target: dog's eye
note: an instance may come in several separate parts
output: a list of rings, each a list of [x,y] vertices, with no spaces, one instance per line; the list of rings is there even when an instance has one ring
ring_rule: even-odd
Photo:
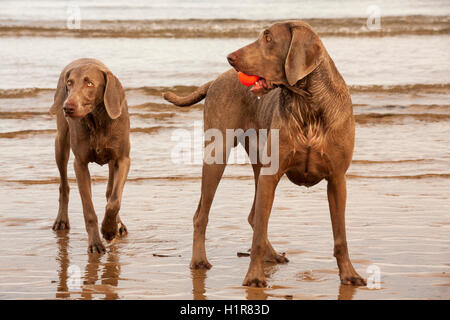
[[[67,86],[71,86],[73,84],[72,80],[68,80],[67,82]]]
[[[87,84],[88,87],[92,87],[95,85],[90,81],[88,81]]]
[[[265,35],[265,38],[266,42],[271,42],[272,40],[273,39],[269,36],[271,35]]]

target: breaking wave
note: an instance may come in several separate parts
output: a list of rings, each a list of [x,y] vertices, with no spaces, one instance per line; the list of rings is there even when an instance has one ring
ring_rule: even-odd
[[[67,28],[66,21],[59,21],[51,20],[47,21],[5,20],[0,20],[0,36],[79,37],[133,38],[254,38],[266,27],[277,21],[270,20],[222,19],[163,19],[161,20],[84,20],[80,29],[76,30]],[[410,16],[388,16],[383,18],[380,30],[369,30],[366,26],[366,18],[331,18],[327,19],[319,18],[304,19],[322,36],[357,36],[372,37],[406,35],[429,35],[450,34],[450,18],[446,16],[435,16],[414,15]]]

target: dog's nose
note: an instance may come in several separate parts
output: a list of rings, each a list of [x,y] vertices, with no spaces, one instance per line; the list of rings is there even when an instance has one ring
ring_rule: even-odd
[[[230,65],[234,66],[237,61],[237,54],[234,52],[230,54],[227,57],[227,59]]]
[[[75,111],[75,105],[71,102],[69,102],[64,105],[63,110],[67,115],[70,115],[74,113]]]

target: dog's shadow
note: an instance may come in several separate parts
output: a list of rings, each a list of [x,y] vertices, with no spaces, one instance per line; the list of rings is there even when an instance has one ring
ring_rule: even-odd
[[[67,231],[57,231],[57,242],[58,248],[57,261],[59,262],[58,275],[58,282],[56,296],[57,299],[84,299],[88,300],[102,298],[100,299],[114,300],[120,298],[116,290],[118,284],[121,268],[120,270],[119,256],[117,249],[114,245],[110,246],[106,254],[106,261],[102,262],[103,255],[95,254],[89,254],[83,275],[80,267],[70,263],[69,244],[70,239]],[[99,274],[100,268],[102,271],[100,276]]]

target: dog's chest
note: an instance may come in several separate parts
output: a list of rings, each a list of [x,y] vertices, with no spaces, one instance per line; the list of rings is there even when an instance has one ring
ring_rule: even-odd
[[[331,169],[328,157],[326,153],[327,149],[327,127],[324,115],[320,108],[317,108],[306,100],[302,99],[295,101],[290,101],[290,105],[285,111],[285,127],[289,142],[287,145],[290,155],[290,168],[287,173],[288,178],[293,182],[299,185],[311,186],[319,182],[324,178],[329,175]]]
[[[115,149],[112,145],[112,141],[107,137],[103,135],[97,133],[96,135],[90,135],[89,154],[89,162],[94,162],[100,165],[103,165],[116,158],[116,154]]]
[[[88,162],[94,162],[100,165],[103,165],[116,158],[117,156],[115,139],[110,126],[102,126],[91,121],[90,122],[86,121],[85,126],[86,124],[85,131],[87,135],[88,147]]]
[[[298,185],[303,185],[308,187],[316,184],[329,175],[331,171],[330,164],[326,155],[316,150],[309,148],[305,148],[294,153],[292,157],[292,163],[286,174],[289,179],[294,183]]]

